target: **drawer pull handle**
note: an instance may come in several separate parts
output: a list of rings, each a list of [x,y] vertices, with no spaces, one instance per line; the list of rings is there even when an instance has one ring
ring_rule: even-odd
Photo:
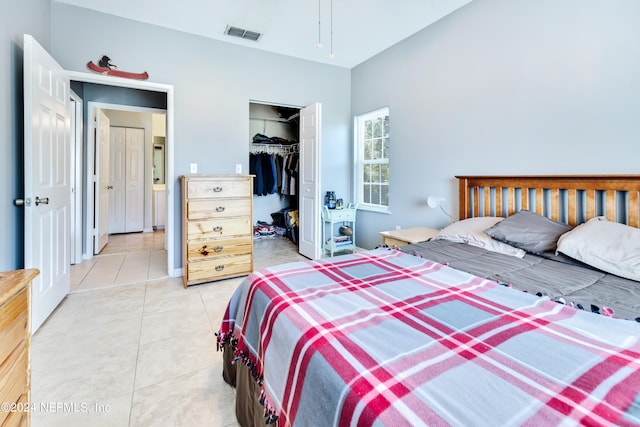
[[[223,246],[218,246],[214,247],[214,252],[221,252],[223,250]]]
[[[223,227],[219,226],[217,226],[213,228],[213,231],[216,232],[221,232],[223,229]]]
[[[224,269],[224,265],[219,265],[215,267],[215,270],[218,271],[222,271]]]
[[[218,206],[217,208],[216,206],[216,211],[219,212],[223,212],[225,209],[225,207],[223,206]]]
[[[199,249],[200,254],[205,255],[203,256],[207,256],[209,253],[206,248],[207,248],[207,245],[203,245],[203,247]]]
[[[212,187],[211,186],[210,191],[216,192],[220,192],[223,191],[223,188],[218,186],[219,187]]]

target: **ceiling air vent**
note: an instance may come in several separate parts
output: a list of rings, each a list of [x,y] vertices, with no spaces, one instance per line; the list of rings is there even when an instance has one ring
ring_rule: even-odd
[[[258,41],[262,34],[257,32],[247,30],[237,27],[228,25],[225,30],[225,34],[253,41]]]

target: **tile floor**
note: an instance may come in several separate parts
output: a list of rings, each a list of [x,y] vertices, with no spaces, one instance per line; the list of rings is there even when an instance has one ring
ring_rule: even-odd
[[[167,277],[167,254],[164,248],[165,232],[162,230],[151,233],[136,233],[111,235],[108,243],[98,256],[71,267],[71,291],[81,291],[115,285],[127,284]]]
[[[181,278],[166,278],[166,254],[163,249],[161,233],[144,233],[113,238],[105,250],[91,261],[72,267],[73,290],[32,338],[32,400],[38,407],[32,414],[32,426],[237,426],[234,410],[234,390],[222,380],[221,353],[216,351],[214,334],[217,330],[229,297],[242,278],[183,288]],[[277,237],[255,240],[255,268],[304,259],[290,241]]]

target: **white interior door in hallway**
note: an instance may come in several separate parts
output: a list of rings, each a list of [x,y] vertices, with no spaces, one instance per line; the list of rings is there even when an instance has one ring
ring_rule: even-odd
[[[33,281],[31,289],[31,332],[34,333],[53,311],[70,289],[70,150],[70,88],[69,79],[59,64],[30,35],[24,35],[24,197],[22,201],[25,211],[24,244],[25,268],[37,268],[41,272]]]
[[[110,169],[109,165],[110,157],[110,132],[109,119],[103,111],[99,110],[96,115],[95,120],[96,139],[95,144],[97,148],[95,154],[95,200],[96,206],[94,212],[94,254],[99,254],[108,242],[109,192],[111,188],[110,181]]]
[[[109,193],[109,223],[108,228],[110,234],[136,232],[144,231],[144,202],[145,198],[144,189],[144,129],[137,128],[117,127],[111,126],[110,131],[110,165],[111,189]]]

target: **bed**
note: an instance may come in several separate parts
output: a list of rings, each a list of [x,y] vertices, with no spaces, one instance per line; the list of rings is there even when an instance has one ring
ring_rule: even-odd
[[[242,282],[231,299],[217,338],[224,355],[223,378],[236,388],[236,415],[242,427],[270,423],[281,425],[640,425],[640,324],[634,320],[640,316],[640,270],[638,245],[640,175],[457,177],[460,184],[460,220],[443,230],[436,240],[399,249],[383,248],[321,260],[293,263],[257,271]],[[613,244],[614,259],[603,260],[589,252]],[[472,223],[493,236],[477,238],[465,227]],[[532,225],[543,223],[542,237]]]

